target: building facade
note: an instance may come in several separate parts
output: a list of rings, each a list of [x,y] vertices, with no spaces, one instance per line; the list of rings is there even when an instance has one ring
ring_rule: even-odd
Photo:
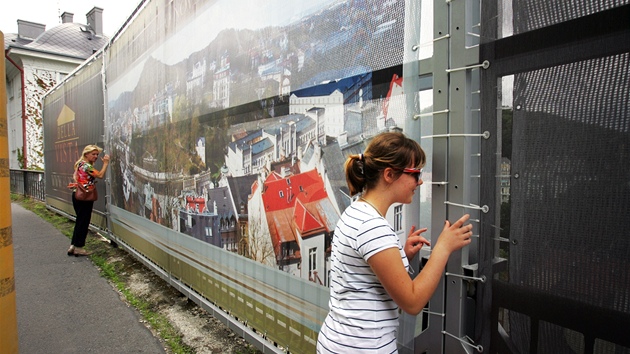
[[[109,41],[102,31],[102,8],[95,7],[85,15],[87,24],[73,23],[73,13],[65,12],[61,15],[61,24],[49,30],[42,24],[17,19],[18,33],[5,34],[5,41],[4,45],[7,89],[7,108],[9,147],[9,168],[44,169],[43,150],[42,108],[41,101],[45,93],[62,80],[78,66],[97,52]]]

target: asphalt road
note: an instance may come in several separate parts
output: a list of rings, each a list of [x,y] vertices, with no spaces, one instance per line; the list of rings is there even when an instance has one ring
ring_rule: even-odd
[[[166,353],[161,343],[143,324],[137,311],[127,305],[109,283],[99,275],[97,268],[85,257],[70,257],[65,254],[70,241],[53,226],[19,205],[12,202],[12,220],[19,346],[20,354],[42,353]]]

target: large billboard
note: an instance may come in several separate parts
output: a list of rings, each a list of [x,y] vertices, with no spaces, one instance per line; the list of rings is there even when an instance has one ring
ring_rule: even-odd
[[[241,1],[148,2],[104,53],[107,141],[112,157],[110,178],[112,229],[134,248],[209,299],[227,308],[243,321],[265,329],[267,336],[283,346],[311,351],[327,309],[330,244],[337,220],[351,201],[345,182],[343,163],[348,154],[362,152],[371,137],[384,130],[404,130],[406,108],[402,88],[405,3],[394,1],[328,1],[271,1],[257,8]]]
[[[46,169],[46,197],[48,203],[70,214],[74,214],[71,199],[71,191],[67,186],[73,180],[74,164],[81,156],[81,152],[86,145],[95,144],[104,148],[104,114],[102,72],[102,56],[96,56],[69,77],[65,79],[63,84],[58,86],[44,97],[44,157]],[[91,222],[97,225],[105,227],[104,215],[106,208],[105,198],[101,197],[94,205],[95,216]],[[96,184],[100,195],[105,197],[106,193],[105,183],[101,181]],[[100,168],[102,162],[97,162],[95,167]]]
[[[107,116],[112,157],[112,204],[175,231],[327,287],[327,249],[338,218],[350,201],[343,177],[342,165],[347,154],[360,152],[369,138],[386,129],[404,129],[402,74],[404,6],[396,2],[335,1],[269,2],[263,7],[244,6],[238,1],[175,3],[168,8],[157,2],[150,2],[106,53]]]

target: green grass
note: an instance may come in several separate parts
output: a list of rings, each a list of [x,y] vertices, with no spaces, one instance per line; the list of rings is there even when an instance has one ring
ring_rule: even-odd
[[[153,310],[153,304],[133,294],[121,276],[124,264],[116,260],[123,256],[131,257],[122,250],[112,247],[107,243],[103,242],[97,237],[88,237],[85,248],[92,253],[90,260],[98,267],[101,275],[112,283],[130,305],[137,309],[144,319],[164,341],[172,353],[181,354],[194,354],[194,349],[183,343],[182,336],[172,325],[166,317]],[[74,222],[47,209],[44,203],[17,195],[11,193],[11,200],[30,210],[54,226],[67,237],[71,238],[74,226]]]

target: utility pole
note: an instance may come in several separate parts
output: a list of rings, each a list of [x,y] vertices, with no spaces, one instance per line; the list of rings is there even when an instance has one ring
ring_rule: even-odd
[[[18,354],[17,316],[16,305],[16,297],[14,271],[14,258],[13,249],[10,192],[9,154],[8,143],[8,126],[7,111],[6,76],[5,61],[0,59],[0,210],[10,211],[0,213],[0,329],[0,354]],[[0,42],[4,44],[4,34],[0,30]]]

